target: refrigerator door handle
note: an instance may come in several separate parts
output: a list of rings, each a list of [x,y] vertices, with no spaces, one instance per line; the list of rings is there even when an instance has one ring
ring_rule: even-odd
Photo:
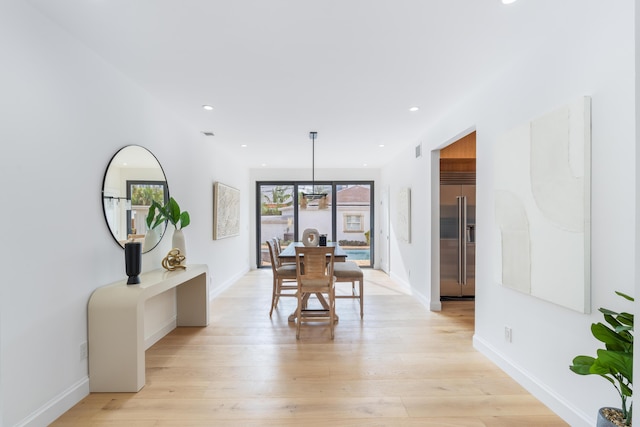
[[[463,255],[461,260],[463,273],[463,277],[462,284],[465,285],[467,284],[467,243],[466,245],[468,219],[467,218],[467,197],[463,195],[463,216],[464,214],[463,223],[463,227],[464,233],[462,234],[461,241],[462,251]]]
[[[466,263],[467,255],[467,249],[466,245],[467,235],[467,200],[466,196],[457,196],[458,218],[458,283],[463,285],[467,283],[467,267]]]
[[[467,238],[467,196],[457,196],[458,212],[458,283],[465,286],[467,283],[467,244],[466,246]]]

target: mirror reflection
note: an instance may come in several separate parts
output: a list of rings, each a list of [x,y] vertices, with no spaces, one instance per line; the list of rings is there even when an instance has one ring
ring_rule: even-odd
[[[124,147],[117,152],[111,160],[107,168],[104,178],[102,194],[104,215],[109,228],[116,242],[122,247],[128,241],[139,241],[143,243],[143,253],[149,252],[159,243],[166,229],[166,223],[161,224],[152,230],[148,230],[146,219],[152,199],[164,205],[169,199],[168,187],[163,169],[154,155],[144,147],[132,145]]]

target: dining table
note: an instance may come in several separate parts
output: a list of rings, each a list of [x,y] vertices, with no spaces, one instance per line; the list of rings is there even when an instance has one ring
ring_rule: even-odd
[[[295,247],[302,247],[305,245],[301,242],[292,242],[282,250],[278,256],[279,260],[283,263],[296,263],[296,258]],[[331,247],[335,247],[334,254],[334,262],[345,262],[348,255],[339,245],[338,243],[332,242],[328,242],[326,246]],[[329,304],[321,293],[316,293],[317,299],[325,310],[329,310]],[[296,321],[297,311],[295,311],[289,315],[288,320],[290,322]],[[339,320],[337,313],[335,316],[336,322]],[[304,302],[307,302],[309,295],[307,295]]]
[[[295,247],[302,247],[305,245],[301,242],[291,242],[288,246],[284,247],[278,256],[279,260],[283,263],[295,263],[296,261]],[[326,246],[331,247],[335,247],[334,258],[334,262],[345,262],[348,255],[346,251],[340,247],[338,243],[332,242],[328,242]]]

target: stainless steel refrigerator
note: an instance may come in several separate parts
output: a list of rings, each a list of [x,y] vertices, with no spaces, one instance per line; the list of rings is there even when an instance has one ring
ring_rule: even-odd
[[[468,174],[450,174],[445,177],[441,176],[440,195],[440,292],[441,298],[459,298],[475,296],[475,233],[476,199],[475,172],[471,178]]]

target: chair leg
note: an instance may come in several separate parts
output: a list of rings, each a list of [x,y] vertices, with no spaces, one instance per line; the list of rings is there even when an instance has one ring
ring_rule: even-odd
[[[300,329],[302,321],[301,317],[303,300],[304,298],[304,294],[300,291],[298,291],[298,303],[296,311],[296,319],[297,323],[296,328],[296,339],[299,340],[300,338]]]
[[[360,310],[360,314],[362,320],[363,318],[363,279],[360,279],[359,282],[359,294]]]
[[[329,292],[330,292],[329,296],[330,316],[330,329],[331,337],[332,341],[334,339],[335,317],[335,288],[332,287]]]
[[[270,311],[269,316],[271,317],[274,309],[277,305],[278,300],[277,293],[277,280],[274,276],[273,283],[272,298],[272,302]]]
[[[276,288],[275,301],[274,308],[277,308],[279,301],[280,296],[282,292],[282,280],[280,279],[278,279],[276,283]]]

